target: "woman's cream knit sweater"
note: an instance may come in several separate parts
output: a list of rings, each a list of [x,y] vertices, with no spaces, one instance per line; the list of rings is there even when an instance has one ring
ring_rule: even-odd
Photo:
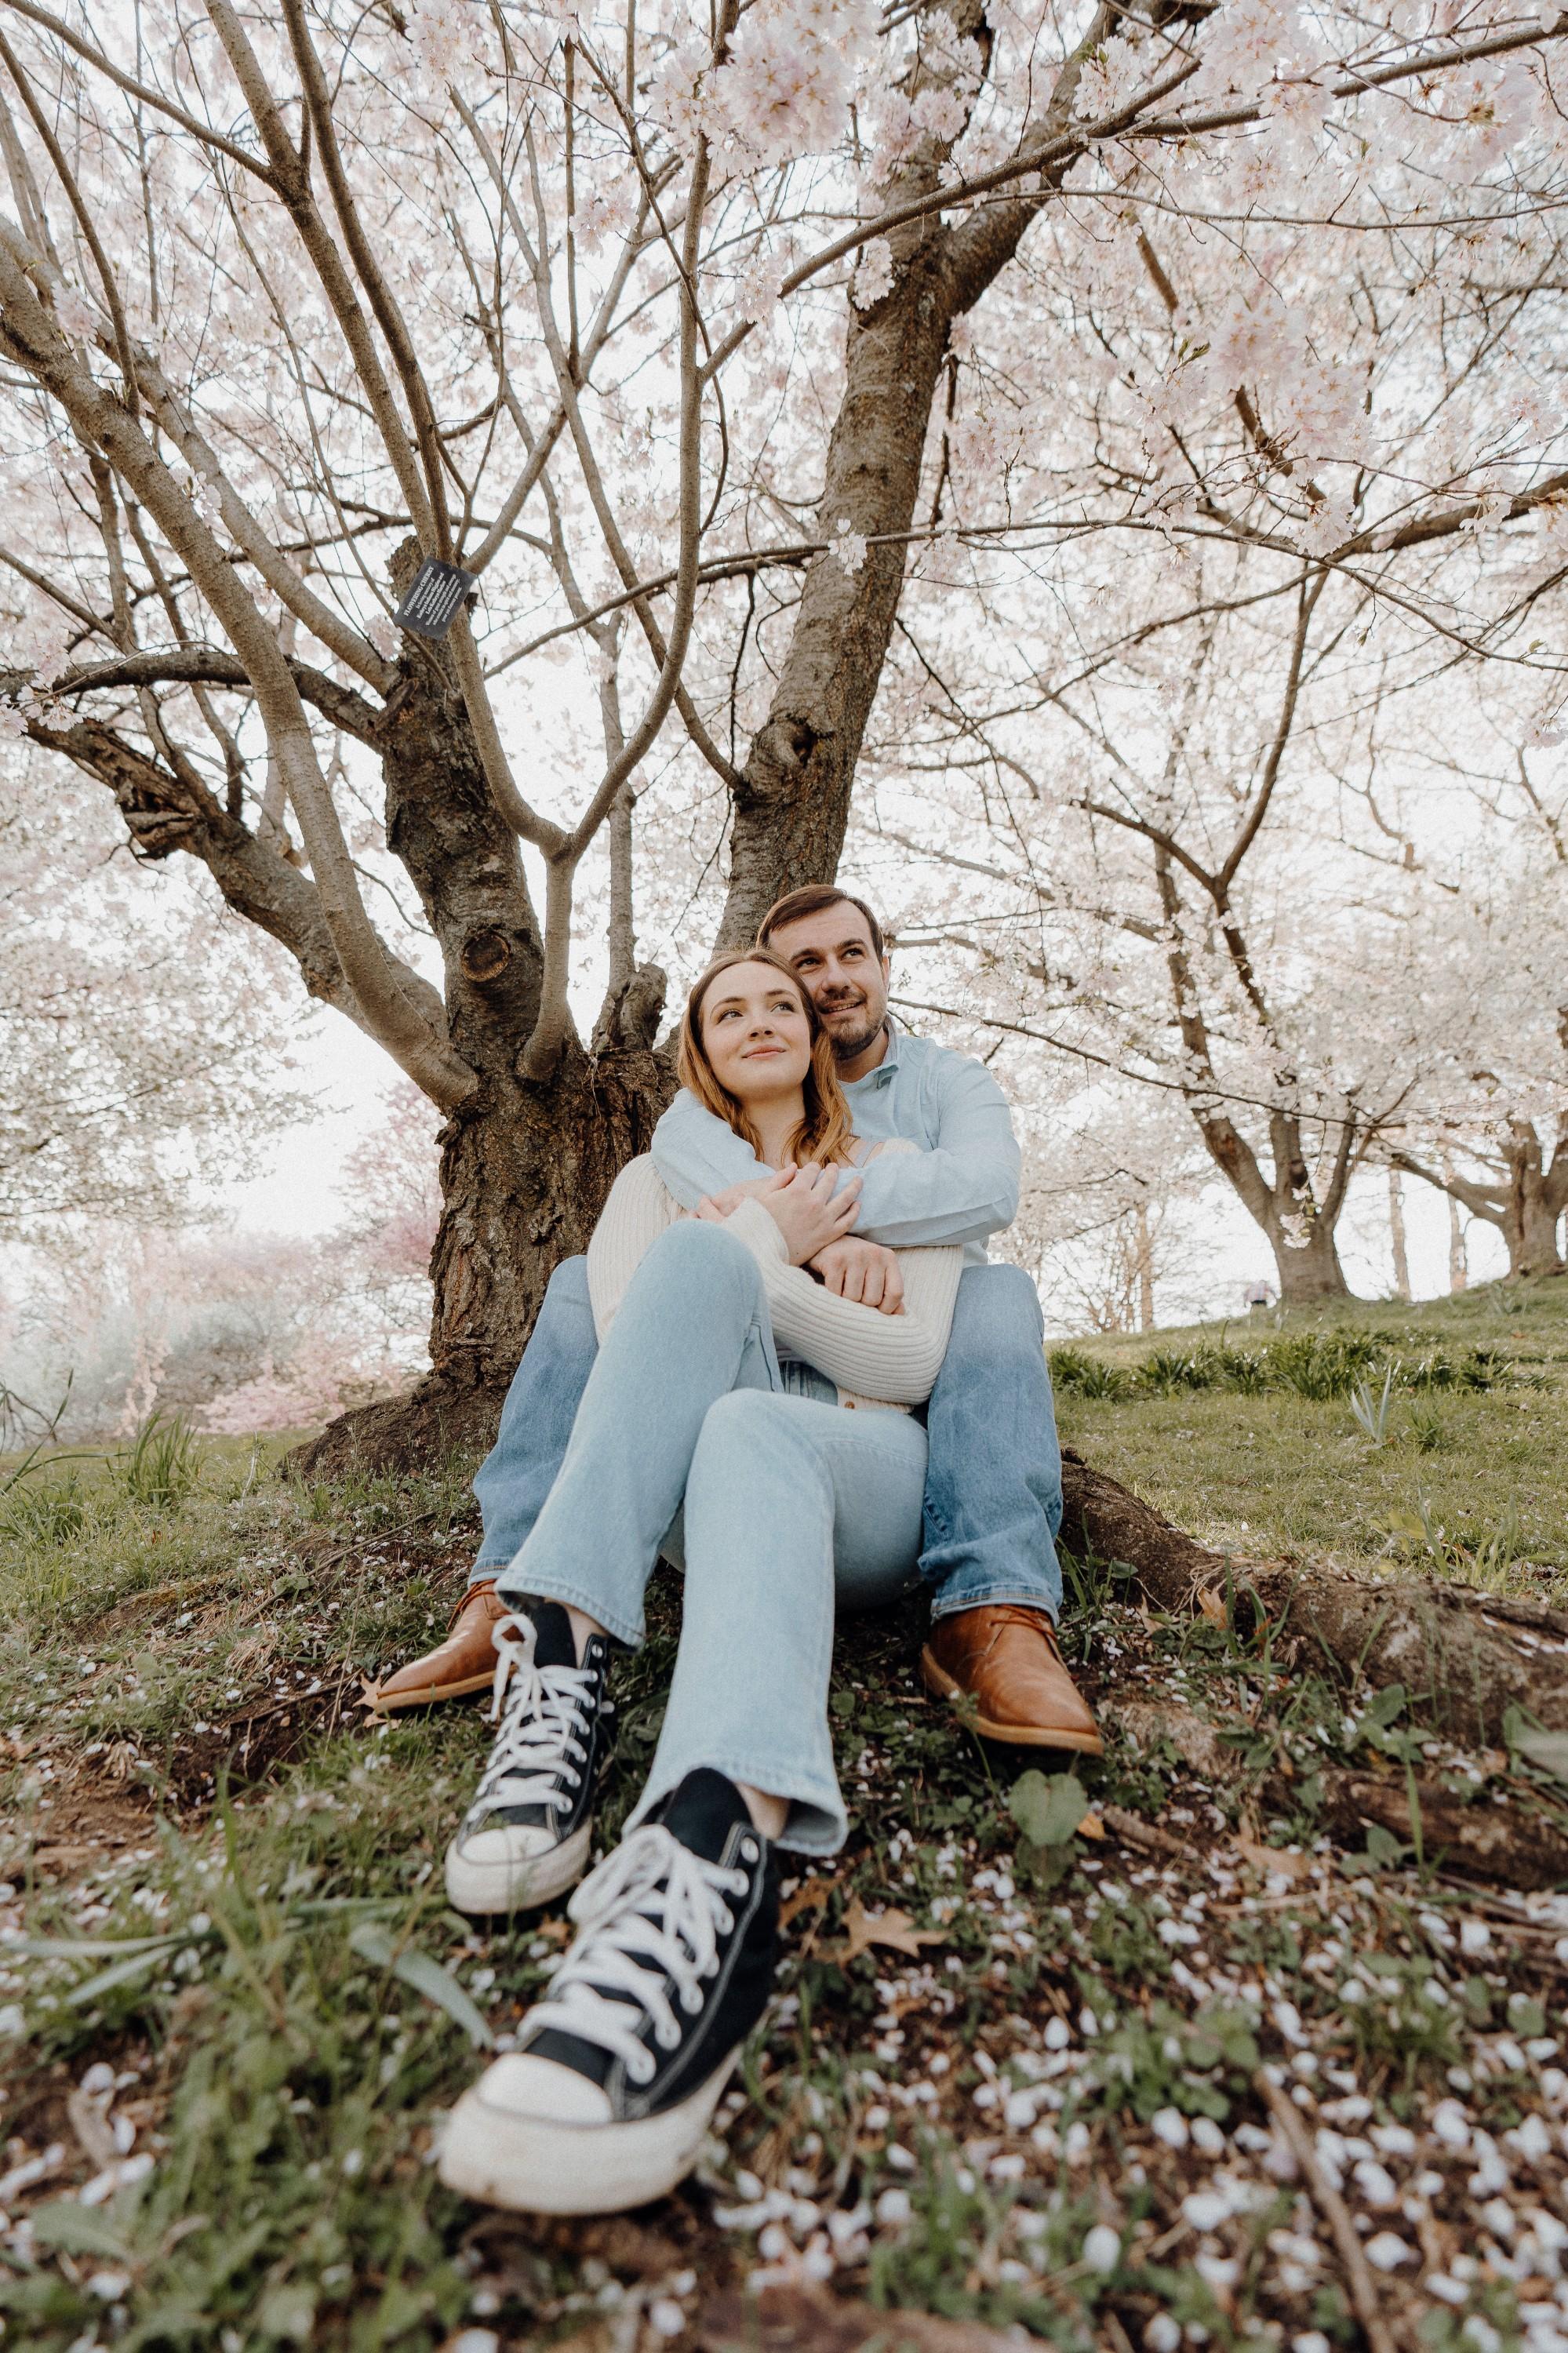
[[[897,1253],[905,1288],[904,1312],[895,1317],[834,1295],[789,1261],[782,1232],[760,1202],[747,1198],[723,1224],[751,1252],[760,1270],[778,1351],[807,1362],[834,1383],[845,1406],[881,1405],[905,1410],[927,1399],[946,1352],[963,1257],[959,1246],[903,1250]],[[650,1155],[631,1160],[617,1178],[588,1248],[588,1281],[597,1331],[602,1342],[638,1262],[657,1237],[683,1214],[660,1178]]]

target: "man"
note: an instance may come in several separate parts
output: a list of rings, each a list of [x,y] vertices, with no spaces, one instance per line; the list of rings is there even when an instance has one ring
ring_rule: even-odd
[[[931,1591],[932,1628],[920,1662],[927,1687],[940,1697],[961,1700],[976,1731],[998,1741],[1097,1755],[1101,1737],[1063,1662],[1055,1631],[1063,1588],[1054,1542],[1063,1509],[1060,1463],[1037,1293],[1022,1270],[986,1261],[984,1240],[1011,1223],[1017,1207],[1020,1156],[1004,1096],[980,1064],[892,1026],[887,1007],[888,961],[878,920],[860,899],[825,884],[790,892],[768,912],[758,935],[798,973],[829,1033],[858,1136],[872,1142],[904,1137],[919,1152],[880,1155],[865,1165],[856,1231],[821,1252],[812,1268],[833,1292],[888,1314],[900,1307],[895,1249],[961,1242],[967,1253],[947,1356],[927,1407],[928,1463],[921,1575]],[[484,1534],[469,1590],[441,1646],[388,1678],[377,1697],[392,1711],[489,1689],[494,1670],[493,1625],[507,1614],[494,1584],[527,1536],[557,1472],[597,1350],[583,1259],[558,1266],[503,1413],[497,1443],[476,1477]],[[765,1174],[746,1143],[683,1091],[660,1122],[651,1149],[664,1185],[691,1211],[705,1199],[726,1210]]]

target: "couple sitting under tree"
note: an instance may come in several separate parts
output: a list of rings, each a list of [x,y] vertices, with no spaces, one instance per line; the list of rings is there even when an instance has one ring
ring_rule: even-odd
[[[651,1775],[621,1839],[573,1895],[577,1936],[518,2040],[462,2097],[444,2125],[442,2179],[474,2198],[525,2211],[607,2212],[663,2194],[694,2163],[732,2063],[768,1999],[776,1959],[775,1849],[825,1859],[847,1836],[826,1713],[836,1609],[881,1605],[925,1582],[934,1619],[920,1664],[932,1693],[966,1701],[966,1722],[997,1741],[1097,1754],[1101,1741],[1058,1650],[1060,1469],[1036,1293],[1021,1270],[986,1263],[982,1243],[1014,1216],[1020,1159],[1003,1095],[979,1064],[889,1027],[883,935],[861,901],[826,885],[789,893],[764,919],[756,950],[721,955],[692,989],[679,1040],[682,1089],[645,1155],[620,1172],[583,1259],[557,1267],[476,1487],[484,1514],[480,1561],[446,1643],[379,1687],[383,1711],[493,1689],[498,1731],[476,1796],[447,1853],[447,1892],[458,1910],[486,1915],[550,1902],[578,1882],[589,1857],[596,1788],[613,1740],[613,1656],[643,1639],[643,1589],[661,1553],[684,1567],[682,1636]]]

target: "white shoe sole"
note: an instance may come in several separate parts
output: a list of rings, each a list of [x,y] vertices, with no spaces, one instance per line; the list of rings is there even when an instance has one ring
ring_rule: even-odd
[[[633,2209],[670,2193],[691,2170],[703,2147],[715,2109],[738,2055],[738,2047],[698,2089],[673,2109],[636,2121],[574,2124],[514,2113],[485,2102],[482,2079],[464,2094],[444,2122],[439,2166],[444,2186],[478,2202],[518,2212],[566,2216],[597,2215]]]
[[[562,1843],[537,1855],[482,1862],[465,1857],[454,1840],[445,1857],[445,1882],[449,1900],[454,1908],[466,1915],[489,1915],[537,1907],[550,1902],[574,1885],[587,1867],[593,1825],[591,1817]]]

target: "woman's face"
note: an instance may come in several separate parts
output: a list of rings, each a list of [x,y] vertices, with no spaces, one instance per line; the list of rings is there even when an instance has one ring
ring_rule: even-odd
[[[699,1014],[702,1041],[716,1080],[736,1100],[747,1104],[800,1089],[809,1067],[811,1043],[809,1019],[800,992],[789,979],[768,964],[746,962],[726,968],[710,987]]]

